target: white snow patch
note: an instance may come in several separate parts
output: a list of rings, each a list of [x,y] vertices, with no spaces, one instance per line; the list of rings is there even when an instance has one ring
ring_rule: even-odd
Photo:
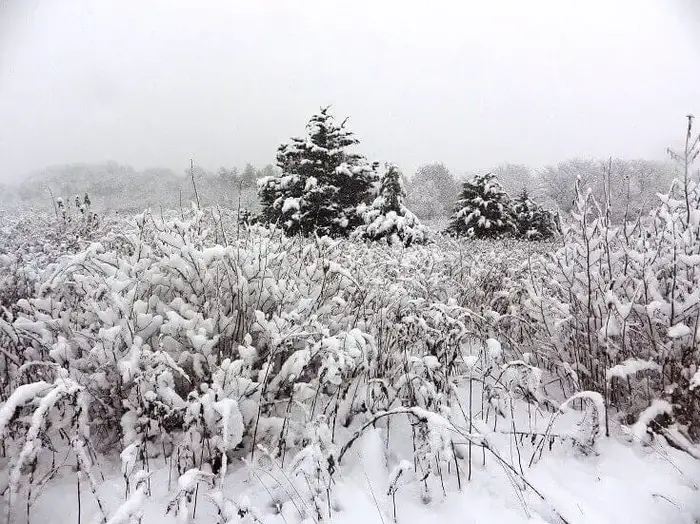
[[[671,338],[680,338],[688,335],[692,332],[689,327],[682,323],[678,323],[668,329],[668,336]]]
[[[633,436],[638,440],[643,442],[647,441],[649,425],[655,418],[663,414],[671,414],[673,410],[671,404],[664,400],[660,399],[654,399],[652,403],[648,408],[641,412],[637,421],[631,428]]]
[[[642,371],[651,370],[661,372],[661,366],[654,362],[640,359],[628,359],[622,363],[614,366],[606,371],[606,378],[609,383],[614,377],[623,379]]]

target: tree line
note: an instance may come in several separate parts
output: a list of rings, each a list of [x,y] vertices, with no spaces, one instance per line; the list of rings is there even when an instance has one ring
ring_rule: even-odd
[[[346,127],[346,120],[339,124],[325,107],[308,122],[306,136],[293,138],[278,148],[277,159],[278,172],[260,179],[258,189],[262,210],[257,220],[278,225],[289,235],[352,236],[370,240],[386,239],[391,242],[400,241],[406,245],[427,240],[427,229],[406,204],[405,179],[395,165],[387,163],[382,172],[378,162],[371,162],[353,149],[360,142]],[[454,181],[443,165],[426,166],[419,173],[434,189],[444,211],[451,210],[452,217],[446,232],[458,236],[496,238],[509,235],[532,240],[548,239],[557,231],[555,214],[535,203],[524,189],[516,200],[511,200],[493,173],[480,174],[464,182],[458,198],[452,194]]]
[[[676,166],[669,162],[639,159],[628,160],[616,158],[602,160],[575,158],[534,170],[524,165],[507,163],[496,166],[490,170],[509,195],[519,195],[525,188],[531,198],[565,215],[572,211],[576,197],[575,185],[579,180],[581,187],[590,188],[594,197],[600,201],[604,200],[605,188],[609,183],[611,195],[615,204],[611,210],[611,218],[616,222],[622,221],[624,217],[649,212],[656,204],[656,194],[668,192],[673,179],[678,175]],[[407,183],[408,203],[418,216],[426,221],[448,216],[452,211],[452,203],[459,194],[460,181],[443,163],[431,163],[419,167],[415,174]]]

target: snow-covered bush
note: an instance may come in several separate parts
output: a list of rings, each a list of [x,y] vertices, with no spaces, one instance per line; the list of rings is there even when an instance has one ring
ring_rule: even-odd
[[[68,383],[81,385],[75,392],[83,422],[80,435],[89,434],[89,447],[100,453],[118,446],[125,450],[127,486],[136,467],[149,472],[155,455],[171,457],[174,474],[209,467],[222,475],[237,457],[252,455],[258,460],[275,460],[304,482],[312,517],[325,516],[334,474],[329,462],[351,428],[384,411],[410,406],[451,419],[461,416],[454,393],[455,382],[465,373],[464,351],[495,335],[524,341],[531,328],[520,321],[519,293],[513,291],[524,267],[514,261],[521,255],[509,247],[476,242],[467,251],[459,241],[444,237],[440,250],[420,245],[406,247],[313,237],[287,237],[282,230],[255,225],[239,229],[237,212],[214,214],[194,208],[185,216],[141,214],[121,226],[121,232],[62,259],[44,274],[34,294],[13,304],[13,313],[2,325],[3,346],[10,356],[3,360],[4,396],[53,383],[57,373]],[[449,440],[438,437],[424,414],[403,412],[396,416],[419,421],[410,434],[416,462],[415,473],[426,496],[433,497],[455,459]],[[13,407],[5,445],[21,449],[37,439],[23,425],[40,401],[43,390]],[[52,461],[50,450],[61,446],[71,434],[63,422],[41,427],[42,448],[33,445],[37,470],[46,471]],[[71,413],[62,407],[50,420],[64,421]],[[487,373],[500,374],[495,360]]]
[[[557,442],[588,454],[599,453],[610,413],[636,413],[655,397],[663,396],[672,415],[692,429],[698,382],[694,330],[698,219],[695,188],[689,215],[682,192],[675,191],[650,218],[615,230],[590,195],[582,193],[574,223],[565,229],[562,246],[512,239],[464,239],[438,234],[434,243],[409,245],[285,234],[284,228],[240,223],[238,210],[141,213],[73,253],[66,252],[36,274],[36,285],[10,304],[0,323],[0,408],[5,477],[20,480],[0,489],[15,516],[20,502],[34,503],[39,479],[51,478],[55,450],[68,449],[82,479],[89,478],[97,454],[120,450],[126,500],[121,507],[102,506],[105,518],[137,519],[150,494],[150,474],[164,463],[177,482],[169,508],[182,521],[192,520],[199,493],[207,489],[221,522],[260,514],[246,500],[227,493],[224,478],[244,460],[252,478],[262,470],[280,479],[269,495],[280,512],[291,506],[301,519],[324,520],[343,509],[334,492],[353,463],[355,446],[375,439],[391,499],[401,492],[419,494],[426,503],[444,497],[494,464],[512,480],[530,495],[539,496],[524,472]],[[640,418],[636,434],[659,427],[655,409]],[[580,422],[576,432],[560,424],[572,418]],[[385,195],[384,203],[400,204],[395,192]]]
[[[512,203],[512,212],[515,223],[515,233],[518,237],[530,240],[545,240],[549,239],[555,235],[557,231],[557,220],[555,216],[551,211],[547,210],[529,198],[527,190],[523,189],[519,195]]]
[[[0,305],[10,309],[21,298],[26,298],[33,295],[42,270],[48,266],[58,261],[62,256],[80,251],[95,238],[110,233],[115,225],[112,221],[99,219],[91,209],[89,196],[85,195],[83,199],[76,197],[75,208],[58,197],[55,202],[55,214],[51,215],[45,213],[33,212],[18,214],[7,212],[0,212],[0,297]],[[0,318],[4,314],[0,310]]]
[[[370,205],[360,204],[357,210],[365,222],[352,234],[356,237],[374,241],[382,239],[386,239],[389,243],[401,243],[407,246],[415,243],[419,244],[426,242],[428,230],[404,204],[406,194],[401,178],[401,174],[396,166],[388,164],[380,182],[378,195]]]
[[[675,418],[693,439],[700,438],[700,396],[692,384],[700,357],[698,350],[698,311],[700,279],[700,192],[695,181],[689,179],[686,184],[676,182],[667,195],[659,195],[659,206],[648,215],[618,226],[613,226],[609,218],[609,202],[599,205],[589,192],[577,187],[578,198],[573,222],[565,228],[562,248],[540,259],[532,267],[539,276],[529,288],[529,315],[544,327],[542,343],[550,347],[550,354],[556,355],[563,372],[574,377],[578,387],[603,392],[606,403],[616,407],[621,415],[635,417],[657,398],[670,401]]]

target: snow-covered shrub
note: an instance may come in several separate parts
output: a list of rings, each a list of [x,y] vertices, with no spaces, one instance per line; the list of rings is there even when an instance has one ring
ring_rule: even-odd
[[[574,378],[578,387],[602,392],[606,402],[618,408],[622,415],[636,416],[657,398],[668,400],[673,407],[674,415],[694,440],[700,438],[700,398],[691,381],[698,368],[698,309],[700,281],[700,192],[695,181],[688,179],[685,184],[677,182],[666,195],[659,195],[659,205],[649,215],[614,227],[609,218],[609,201],[600,206],[589,192],[578,187],[574,222],[565,228],[562,248],[534,263],[532,268],[539,276],[529,288],[530,315],[543,325],[543,341],[557,358],[563,372]]]
[[[62,258],[82,251],[94,238],[101,237],[108,243],[116,238],[117,223],[113,220],[88,218],[89,208],[82,214],[67,210],[68,220],[55,215],[31,211],[18,214],[0,211],[0,300],[0,399],[4,390],[10,386],[10,373],[22,364],[23,342],[14,330],[13,323],[22,306],[27,304],[26,299],[36,296],[40,284]],[[5,397],[10,394],[5,390]]]
[[[125,500],[113,513],[106,524],[131,524],[141,522],[143,514],[143,506],[150,493],[149,484],[149,472],[140,469],[134,476],[134,490],[128,494]]]
[[[427,229],[418,219],[404,204],[406,193],[401,178],[401,174],[396,166],[389,164],[381,179],[378,194],[371,205],[360,204],[357,209],[358,214],[362,216],[364,223],[352,234],[356,237],[375,241],[385,239],[390,243],[401,243],[407,246],[416,243],[424,243],[427,239]]]
[[[555,235],[557,231],[557,221],[555,215],[550,211],[545,209],[530,199],[527,190],[524,188],[517,198],[512,202],[512,210],[515,223],[515,233],[518,237],[529,240],[545,240],[549,239]]]
[[[308,432],[304,440],[302,448],[292,460],[290,466],[290,472],[292,476],[301,478],[299,484],[304,493],[302,497],[307,499],[312,504],[313,516],[320,521],[331,516],[331,487],[333,480],[333,476],[338,466],[336,446],[333,442],[332,433],[324,417],[309,424]]]
[[[435,245],[394,245],[324,237],[287,236],[283,229],[257,224],[239,228],[237,210],[214,213],[195,208],[185,212],[136,215],[111,234],[64,258],[41,275],[36,291],[12,306],[13,313],[0,328],[12,356],[5,374],[4,394],[53,380],[51,369],[84,388],[90,448],[102,453],[121,448],[126,492],[125,511],[105,509],[107,515],[134,517],[147,494],[148,478],[133,475],[138,469],[150,473],[165,456],[175,477],[204,471],[213,498],[223,523],[239,510],[254,520],[257,513],[243,502],[227,498],[222,489],[224,477],[245,458],[253,471],[269,467],[293,486],[278,497],[298,506],[306,518],[325,518],[337,510],[333,490],[342,480],[340,457],[368,427],[377,427],[387,447],[387,471],[407,460],[414,464],[403,480],[427,500],[446,495],[450,484],[471,480],[474,447],[502,465],[501,441],[486,434],[504,430],[506,446],[522,446],[515,438],[524,431],[543,442],[532,419],[527,427],[516,429],[512,413],[522,405],[533,409],[534,419],[560,406],[544,392],[545,377],[556,360],[542,350],[542,332],[532,307],[531,287],[542,285],[530,272],[527,256],[537,257],[550,246],[512,239],[497,241],[438,236]],[[43,446],[36,456],[36,471],[49,472],[53,449],[61,446],[63,434],[49,429],[43,436],[53,447]],[[197,494],[187,482],[170,507],[184,520],[193,511]],[[9,452],[23,448],[24,440],[21,424],[3,441]],[[17,424],[31,416],[33,405],[18,406]],[[30,488],[30,478],[16,493]]]
[[[58,218],[42,213],[28,213],[16,216],[8,214],[0,217],[3,223],[0,227],[0,304],[8,308],[22,298],[26,298],[35,294],[35,286],[41,277],[41,272],[48,266],[56,262],[64,255],[75,253],[82,249],[93,239],[108,232],[112,224],[101,224],[88,208],[80,215],[64,209],[65,215]]]
[[[84,409],[89,415],[90,443],[102,451],[118,443],[147,471],[154,454],[175,456],[178,473],[210,463],[216,471],[224,471],[234,457],[264,446],[279,460],[304,450],[307,417],[326,417],[333,441],[338,427],[350,427],[367,414],[407,404],[442,412],[451,404],[450,376],[461,371],[460,356],[464,338],[486,338],[494,331],[514,329],[514,323],[485,313],[482,305],[502,302],[514,267],[504,252],[465,255],[459,242],[447,239],[441,252],[425,246],[403,248],[399,258],[395,246],[322,238],[286,237],[279,229],[254,226],[243,228],[239,235],[225,234],[226,227],[236,229],[237,212],[218,217],[193,208],[183,220],[179,213],[164,217],[143,213],[122,226],[122,231],[63,259],[43,277],[35,295],[18,301],[3,328],[13,350],[6,387],[12,389],[46,379],[36,374],[49,365],[90,390]],[[503,272],[489,285],[483,285],[495,266]],[[417,427],[416,450],[422,449],[423,433]],[[464,291],[458,302],[451,299],[457,289]],[[20,433],[7,444],[21,444]],[[228,245],[216,245],[215,240],[228,239]],[[20,365],[33,372],[19,373]]]
[[[20,488],[26,488],[26,506],[28,511],[32,502],[32,484],[45,474],[39,463],[40,454],[50,451],[54,453],[57,440],[63,440],[74,456],[78,476],[82,475],[87,478],[100,510],[104,511],[102,503],[97,493],[97,482],[92,470],[93,462],[90,436],[88,392],[85,387],[74,381],[64,369],[45,363],[40,370],[25,369],[27,374],[34,375],[35,381],[20,386],[15,389],[0,409],[0,438],[4,441],[18,442],[18,452],[9,463],[8,483],[3,491],[7,502],[6,513],[8,521],[16,508]],[[22,416],[22,412],[28,412],[29,416]],[[42,377],[53,381],[38,380]]]

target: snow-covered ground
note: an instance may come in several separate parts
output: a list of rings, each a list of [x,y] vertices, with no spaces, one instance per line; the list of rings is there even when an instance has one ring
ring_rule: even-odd
[[[445,474],[445,496],[439,486],[433,486],[433,500],[423,500],[420,483],[413,479],[399,483],[394,503],[388,494],[393,466],[398,463],[402,447],[408,454],[410,437],[406,427],[390,430],[399,433],[392,440],[392,450],[387,456],[384,425],[379,424],[360,438],[344,462],[332,493],[332,523],[388,523],[393,521],[395,507],[397,522],[404,524],[484,523],[497,524],[567,522],[574,524],[691,524],[700,520],[700,461],[659,442],[647,447],[625,436],[617,426],[609,438],[601,438],[594,453],[585,454],[557,440],[550,449],[548,441],[541,458],[531,467],[527,466],[534,449],[528,436],[519,445],[524,478],[544,497],[544,501],[487,452],[484,466],[482,449],[474,446],[472,480],[467,480],[466,445],[460,452],[461,490],[454,474]],[[306,503],[297,496],[287,471],[277,465],[253,467],[238,460],[227,477],[222,492],[238,504],[253,508],[262,522],[269,524],[295,524],[304,521],[299,512],[307,513]],[[43,488],[31,511],[31,524],[78,523],[77,485],[75,473],[67,467]],[[175,496],[178,483],[162,458],[151,461],[150,492],[141,506],[143,524],[180,523],[173,514],[166,515],[166,509]],[[125,501],[125,485],[118,460],[108,456],[98,465],[105,482],[100,482],[100,495],[110,515]],[[209,488],[201,483],[195,517],[189,523],[216,523],[216,508],[207,495]],[[96,523],[101,520],[92,495],[83,483],[80,522]],[[490,436],[500,453],[515,465],[519,463],[513,439],[495,431]],[[580,412],[572,412],[561,418],[551,433],[556,434],[580,420]],[[508,431],[508,424],[500,421],[498,431]],[[14,522],[26,522],[22,517]]]
[[[238,227],[235,215],[206,214],[194,208],[187,216],[141,214],[125,222],[44,224],[45,237],[20,220],[1,240],[8,245],[0,262],[0,297],[12,297],[12,311],[0,316],[0,436],[0,501],[7,524],[77,523],[92,524],[197,524],[335,522],[418,523],[700,523],[700,450],[686,439],[694,422],[691,411],[697,365],[687,358],[673,380],[685,377],[688,396],[675,401],[662,387],[673,386],[664,357],[692,342],[691,333],[667,330],[678,322],[664,317],[660,290],[649,308],[630,280],[617,281],[618,270],[596,268],[596,316],[588,317],[580,278],[568,289],[569,274],[582,275],[587,260],[577,236],[547,260],[541,253],[556,246],[519,242],[465,242],[436,235],[433,244],[409,247],[344,240],[287,238],[275,229]],[[635,349],[651,343],[637,326],[653,321],[653,340],[663,351],[640,359]],[[646,279],[671,279],[662,270],[641,274]],[[99,235],[100,244],[86,242],[81,235]],[[608,365],[600,365],[599,355],[615,355]],[[683,259],[699,267],[700,257]],[[587,351],[579,352],[588,333]],[[668,261],[654,259],[661,270]]]

